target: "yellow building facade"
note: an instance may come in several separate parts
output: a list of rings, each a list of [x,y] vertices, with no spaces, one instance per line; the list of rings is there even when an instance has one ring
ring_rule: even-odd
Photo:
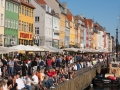
[[[98,47],[97,48],[98,44],[97,46],[98,42],[98,34],[96,33],[94,33],[92,37],[93,41],[93,49],[97,49]]]
[[[5,39],[4,34],[4,24],[5,12],[5,0],[0,0],[0,46],[4,46],[4,37]]]
[[[66,16],[64,14],[60,14],[60,35],[59,36],[60,40],[59,44],[59,48],[64,47],[65,43],[65,33],[66,23],[65,25],[66,21]]]
[[[19,13],[19,30],[18,34],[19,44],[26,45],[33,45],[33,36],[34,34],[33,29],[34,19],[33,12],[35,8],[34,6],[27,1],[28,2],[24,2],[23,0],[21,0],[21,3]]]
[[[70,30],[69,37],[69,46],[71,47],[75,46],[75,42],[77,37],[75,39],[75,28],[74,17],[70,11],[71,10],[67,10],[67,18],[69,21]]]
[[[70,34],[69,39],[70,37],[69,44],[70,46],[74,46],[75,45],[75,41],[77,37],[75,39],[75,33],[74,20],[72,15],[72,21],[70,21]]]

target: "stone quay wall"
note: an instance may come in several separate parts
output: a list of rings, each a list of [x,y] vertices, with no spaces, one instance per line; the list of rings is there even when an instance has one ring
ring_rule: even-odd
[[[96,75],[96,70],[99,74],[101,70],[101,66],[105,63],[98,63],[100,64],[96,64],[93,68],[85,68],[80,70],[76,72],[76,77],[72,79],[70,79],[70,80],[63,83],[59,85],[54,89],[50,89],[53,90],[83,90],[91,84],[93,79]]]

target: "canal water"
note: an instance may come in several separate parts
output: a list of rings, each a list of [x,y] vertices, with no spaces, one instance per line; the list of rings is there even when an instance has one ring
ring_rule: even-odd
[[[97,87],[89,87],[84,90],[120,90],[120,87],[99,87],[95,86]]]

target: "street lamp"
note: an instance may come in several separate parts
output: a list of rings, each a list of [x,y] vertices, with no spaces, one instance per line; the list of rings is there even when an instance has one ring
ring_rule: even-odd
[[[40,36],[39,35],[35,35],[34,38],[34,42],[38,47],[39,43],[39,40]]]

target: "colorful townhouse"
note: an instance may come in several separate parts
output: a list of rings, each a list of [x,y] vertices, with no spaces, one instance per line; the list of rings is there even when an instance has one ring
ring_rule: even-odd
[[[84,25],[82,17],[79,15],[77,15],[73,18],[75,19],[75,23],[76,35],[75,34],[76,38],[77,47],[82,49],[83,47],[83,45],[84,41],[83,43],[84,33]]]
[[[86,30],[85,29],[86,33],[86,49],[89,49],[93,47],[92,37],[93,29],[93,23],[92,19],[84,19]]]
[[[70,41],[69,39],[69,45],[70,47],[74,47],[75,45],[75,28],[74,21],[74,17],[70,11],[70,10],[67,9],[67,19],[69,20],[70,24],[70,32],[69,37]]]
[[[36,6],[36,9],[34,11],[35,18],[39,18],[40,20],[36,22],[35,23],[35,35],[39,35],[39,45],[44,46],[52,46],[58,48],[59,48],[59,19],[60,19],[58,15],[57,13],[56,15],[56,12],[53,8],[55,7],[50,8],[52,7],[50,6],[51,4],[49,6],[49,1],[41,0],[34,0],[32,1],[31,1],[34,6]],[[39,32],[40,33],[36,33],[36,28],[38,28]],[[37,12],[41,12],[41,14],[39,13]]]
[[[17,45],[18,43],[18,30],[19,16],[19,7],[20,3],[19,0],[6,0],[5,5],[6,3],[5,14],[5,30],[4,28],[5,41],[4,45],[7,47],[14,46],[12,45]]]
[[[65,14],[64,10],[65,10],[64,6],[58,1],[60,0],[51,0],[53,1],[49,0],[44,0],[47,4],[47,5],[51,7],[52,11],[53,19],[53,27],[52,25],[53,29],[53,35],[52,46],[58,48],[60,48],[64,46],[65,34]]]
[[[31,2],[35,7],[36,5],[36,9],[34,11],[34,19],[35,17],[34,26],[34,30],[35,28],[34,35],[34,44],[38,45],[39,46],[52,46],[52,33],[53,35],[52,31],[53,33],[52,26],[52,15],[49,13],[51,13],[51,9],[44,0],[32,0]],[[41,13],[38,13],[39,12]]]
[[[4,46],[4,37],[5,39],[4,34],[4,24],[5,12],[5,0],[0,0],[0,46]]]
[[[65,46],[63,47],[68,48],[69,48],[69,42],[70,38],[69,40],[70,28],[70,23],[68,19],[66,17],[66,24],[65,37]]]
[[[34,41],[33,43],[33,34],[34,36],[33,32],[34,28],[33,30],[34,22],[34,14],[33,14],[35,7],[31,4],[31,0],[19,0],[21,4],[20,3],[20,7],[19,10],[20,8],[19,13],[19,29],[18,34],[19,44],[26,45],[33,45]]]
[[[94,27],[97,31],[96,35],[97,33],[97,38],[96,36],[97,40],[96,43],[97,41],[97,44],[96,49],[103,50],[105,49],[105,39],[104,34],[105,30],[100,24],[96,22],[95,24],[94,22]]]
[[[97,46],[98,39],[98,27],[97,23],[94,23],[93,28],[93,49],[98,49],[98,46],[97,48],[98,45]]]
[[[69,45],[67,42],[67,39],[69,42],[68,35],[69,31],[68,30],[66,27],[66,7],[64,2],[64,6],[60,5],[60,11],[61,9],[60,18],[60,25],[59,23],[60,27],[60,33],[59,37],[60,35],[60,40],[59,47],[62,48],[66,46],[70,46]]]

